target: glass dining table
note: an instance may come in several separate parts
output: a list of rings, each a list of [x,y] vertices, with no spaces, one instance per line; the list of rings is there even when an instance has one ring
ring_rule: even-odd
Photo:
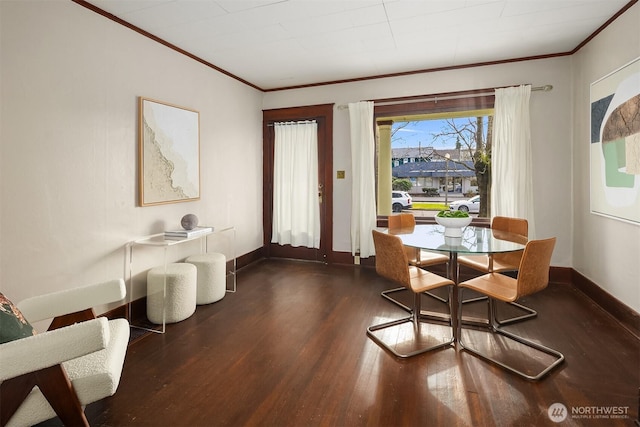
[[[526,241],[522,236],[515,234],[483,227],[469,225],[463,229],[461,237],[446,237],[444,227],[436,224],[420,224],[413,227],[396,229],[389,233],[399,236],[405,246],[432,251],[448,253],[450,258],[448,266],[448,277],[456,284],[452,288],[450,300],[450,306],[451,320],[455,342],[459,340],[461,326],[458,318],[459,304],[459,290],[457,285],[459,284],[458,254],[468,255],[491,254],[512,252],[525,249]]]

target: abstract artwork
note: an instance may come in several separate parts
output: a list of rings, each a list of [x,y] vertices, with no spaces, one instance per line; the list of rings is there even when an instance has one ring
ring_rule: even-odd
[[[199,133],[199,112],[158,101],[139,97],[139,203],[143,206],[198,200],[200,196]]]
[[[640,225],[640,57],[591,84],[590,98],[591,106],[590,159],[590,204],[591,212]]]

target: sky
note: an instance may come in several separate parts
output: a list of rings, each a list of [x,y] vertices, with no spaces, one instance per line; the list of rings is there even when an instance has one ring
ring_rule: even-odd
[[[444,126],[444,120],[425,120],[427,121],[412,122],[407,126],[398,130],[393,136],[392,141],[392,148],[425,147],[432,146],[435,148],[455,148],[455,143],[445,144],[440,141],[434,141],[433,135],[440,132]],[[394,129],[401,123],[394,123],[393,128]]]

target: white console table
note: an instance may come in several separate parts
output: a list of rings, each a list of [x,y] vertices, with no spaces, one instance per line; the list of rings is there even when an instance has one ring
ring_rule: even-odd
[[[143,237],[130,241],[125,244],[125,275],[129,291],[129,297],[133,298],[134,249],[143,247],[152,248],[159,248],[163,250],[163,258],[162,260],[165,270],[168,263],[169,251],[171,247],[189,242],[199,241],[200,245],[200,253],[207,253],[209,249],[210,244],[209,240],[222,237],[227,235],[228,241],[227,250],[223,251],[227,259],[227,263],[231,257],[232,267],[227,274],[227,281],[226,292],[236,292],[236,265],[235,242],[235,228],[231,226],[205,233],[192,237],[176,240],[164,239],[164,233],[155,234]],[[132,301],[129,301],[127,313],[129,322],[132,327],[158,333],[164,333],[166,329],[165,314],[165,308],[164,303],[166,299],[166,276],[163,288],[163,323],[155,328],[148,325],[136,325],[134,317],[132,314]],[[229,286],[229,280],[231,280],[231,286]]]

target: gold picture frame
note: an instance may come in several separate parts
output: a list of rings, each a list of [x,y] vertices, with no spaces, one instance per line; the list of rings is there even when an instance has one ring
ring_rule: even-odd
[[[195,201],[200,199],[200,173],[199,112],[194,110],[139,96],[139,141],[138,145],[139,165],[139,206],[148,206],[171,203]]]

